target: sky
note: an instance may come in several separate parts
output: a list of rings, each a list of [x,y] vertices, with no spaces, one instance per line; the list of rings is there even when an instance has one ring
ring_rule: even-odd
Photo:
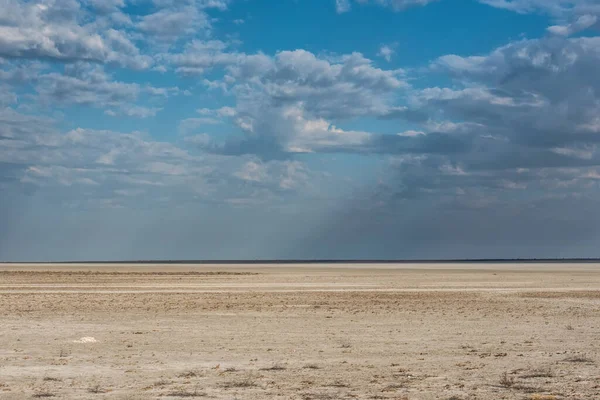
[[[411,259],[600,257],[600,73],[600,0],[0,0],[0,261],[138,260],[159,259]]]

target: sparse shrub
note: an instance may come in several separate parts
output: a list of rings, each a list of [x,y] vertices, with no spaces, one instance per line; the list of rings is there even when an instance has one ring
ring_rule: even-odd
[[[36,392],[32,397],[35,398],[48,398],[55,397],[55,394],[52,393],[47,391]]]
[[[326,386],[332,387],[345,388],[349,385],[341,381],[337,380],[329,384],[325,385]]]
[[[593,363],[595,362],[584,354],[581,355],[577,355],[565,358],[563,361],[577,363]]]
[[[530,393],[543,392],[544,390],[543,388],[539,387],[530,386],[521,384],[516,384],[512,386],[512,389],[521,391],[526,393]]]
[[[107,391],[98,384],[96,384],[87,389],[89,393],[98,394],[104,393]]]
[[[194,397],[204,397],[208,395],[205,392],[199,391],[198,386],[196,386],[193,391],[192,391],[185,389],[181,389],[170,392],[167,394],[168,396],[177,397],[191,398]]]
[[[508,388],[512,387],[515,383],[515,381],[514,377],[509,376],[507,372],[505,372],[501,375],[500,380],[500,385],[504,387]]]
[[[387,385],[381,389],[382,392],[386,392],[395,391],[399,389],[402,389],[406,387],[406,385],[398,383],[395,383]]]
[[[302,367],[305,369],[313,369],[315,370],[321,368],[318,365],[314,364],[307,364]]]
[[[177,375],[177,377],[182,378],[190,378],[197,377],[201,376],[201,372],[195,369],[193,370],[191,370],[185,371]]]
[[[246,378],[238,380],[231,381],[225,382],[220,385],[224,388],[243,388],[256,387],[257,385],[254,378],[252,377],[246,377]]]
[[[169,385],[172,382],[166,379],[162,378],[155,382],[153,386],[157,387],[161,387]]]
[[[278,371],[284,370],[288,369],[284,366],[278,364],[274,364],[273,366],[259,369],[262,371]]]
[[[530,378],[549,377],[553,377],[553,373],[552,370],[548,367],[544,368],[541,368],[532,370],[529,372],[522,375],[521,374],[521,378],[527,379]]]

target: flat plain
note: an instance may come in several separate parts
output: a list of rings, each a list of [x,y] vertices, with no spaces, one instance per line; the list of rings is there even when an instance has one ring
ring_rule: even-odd
[[[179,398],[324,400],[329,399],[483,399],[600,399],[600,265],[591,263],[573,264],[469,264],[384,264],[230,265],[0,264],[0,399],[54,398],[69,399],[175,399]]]

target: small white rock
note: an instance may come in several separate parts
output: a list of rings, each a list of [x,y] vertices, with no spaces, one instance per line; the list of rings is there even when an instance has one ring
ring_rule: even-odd
[[[93,337],[83,337],[81,338],[72,342],[76,343],[95,343],[98,341]]]

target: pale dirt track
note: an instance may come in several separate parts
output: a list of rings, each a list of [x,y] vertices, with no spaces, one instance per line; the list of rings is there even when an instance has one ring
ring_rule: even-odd
[[[22,265],[0,264],[0,399],[48,398],[87,399],[161,399],[186,398],[242,399],[600,399],[600,264],[476,264],[247,266],[133,265]],[[83,337],[93,337],[97,342],[75,343]]]

